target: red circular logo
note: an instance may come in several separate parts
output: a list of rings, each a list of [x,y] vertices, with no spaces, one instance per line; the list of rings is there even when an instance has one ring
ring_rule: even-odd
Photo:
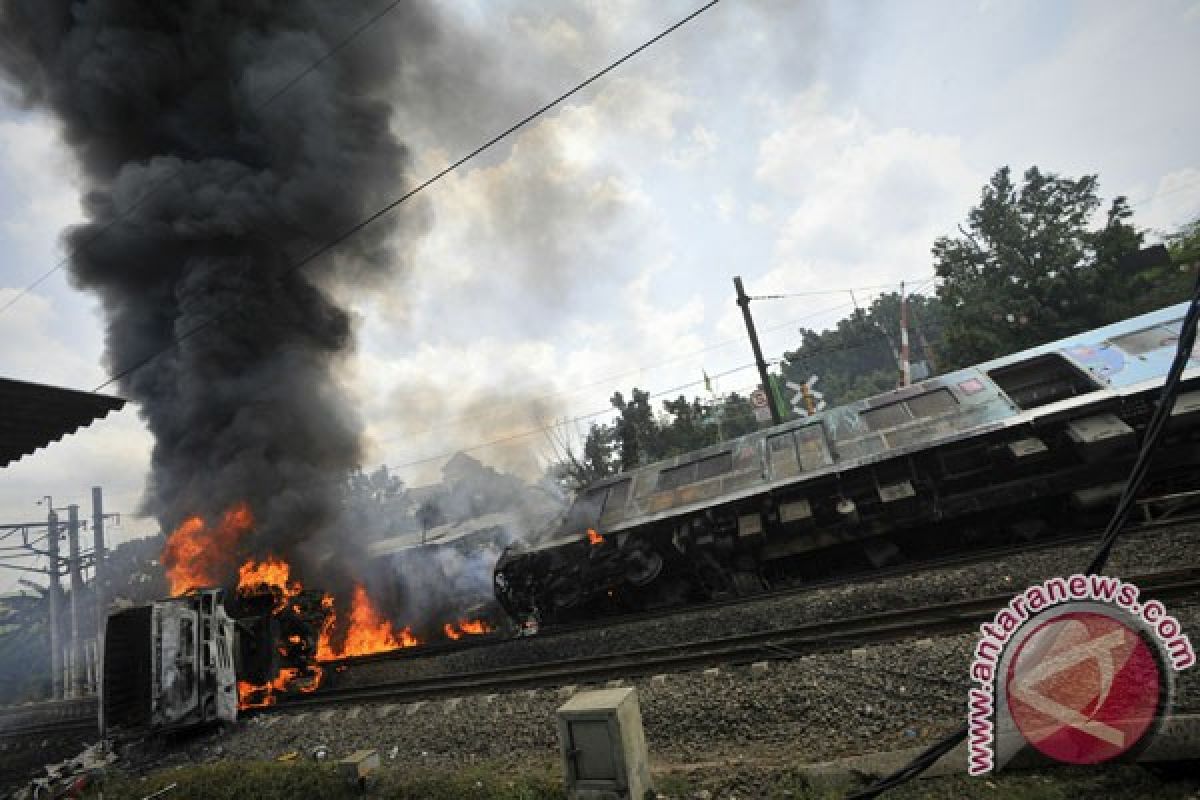
[[[1009,664],[1006,687],[1008,709],[1017,728],[1028,742],[1048,757],[1072,764],[1093,764],[1112,759],[1130,750],[1143,739],[1155,721],[1163,691],[1161,670],[1153,651],[1140,633],[1117,618],[1096,611],[1067,612],[1038,626],[1022,643]]]

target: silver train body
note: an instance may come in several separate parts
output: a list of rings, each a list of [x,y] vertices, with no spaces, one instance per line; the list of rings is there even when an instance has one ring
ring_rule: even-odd
[[[534,547],[512,545],[498,561],[494,577],[497,600],[519,621],[568,618],[610,607],[625,609],[759,591],[771,575],[817,572],[857,556],[878,566],[901,555],[905,546],[947,548],[969,544],[953,539],[1002,526],[1034,535],[1038,526],[1075,517],[1110,504],[1136,454],[1142,430],[1173,358],[1185,303],[961,370],[601,480],[581,490],[557,530]],[[1155,458],[1153,479],[1176,486],[1195,484],[1200,413],[1200,358],[1194,355],[1174,410],[1168,438]]]

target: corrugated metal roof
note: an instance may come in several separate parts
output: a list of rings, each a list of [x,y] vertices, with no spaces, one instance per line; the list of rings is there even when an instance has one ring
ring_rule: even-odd
[[[117,397],[0,378],[0,468],[105,416],[110,412],[121,409],[127,401]]]

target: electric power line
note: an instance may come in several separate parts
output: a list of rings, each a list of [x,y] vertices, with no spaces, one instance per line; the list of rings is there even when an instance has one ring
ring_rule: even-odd
[[[559,397],[568,397],[584,391],[628,376],[656,370],[706,352],[733,345],[746,343],[743,338],[734,338],[715,343],[656,363],[637,367],[565,390],[550,392],[531,399],[521,399],[508,401],[508,405],[519,404],[526,407],[531,404]],[[406,438],[425,435],[456,427],[459,423],[468,421],[479,422],[478,416],[471,413],[465,413],[419,431],[402,433],[375,440],[380,444]],[[818,310],[797,318],[762,329],[764,333],[791,326],[809,319],[848,307],[850,304],[844,303]],[[496,422],[512,417],[508,415],[489,418],[487,420]]]
[[[431,185],[598,80],[717,4],[721,0],[712,0],[688,15],[586,79],[526,116],[472,151],[324,243],[279,273],[280,278],[291,274],[332,250]],[[232,304],[216,314],[177,334],[172,341],[141,359],[121,369],[92,391],[98,391],[136,371],[187,339],[229,315],[237,306]]]
[[[856,291],[886,288],[899,288],[902,283],[914,282],[919,281],[919,285],[923,285],[936,279],[936,275],[931,278],[922,276],[922,278],[905,279],[882,284],[822,290],[811,290],[763,295],[754,295],[748,296],[748,300],[762,300],[783,299],[834,294],[851,294]]]
[[[613,413],[617,410],[612,407],[579,415],[562,421],[473,445],[457,448],[434,455],[394,465],[388,465],[388,469],[402,469],[427,463],[450,457],[458,453],[469,452],[549,432],[554,429],[607,414]],[[703,378],[648,395],[648,399],[653,399],[704,383]],[[756,367],[753,362],[709,376],[710,379],[722,377]]]

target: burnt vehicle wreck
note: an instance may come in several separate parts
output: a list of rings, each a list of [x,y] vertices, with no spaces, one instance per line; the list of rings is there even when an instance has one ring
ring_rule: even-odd
[[[188,591],[182,595],[113,612],[108,616],[103,661],[103,718],[106,732],[119,736],[171,732],[221,721],[234,722],[240,709],[268,703],[272,693],[299,679],[298,689],[315,688],[321,669],[316,662],[318,639],[326,614],[319,592],[300,592],[281,603],[278,593],[270,591],[240,592],[228,599],[223,589],[208,588]]]

